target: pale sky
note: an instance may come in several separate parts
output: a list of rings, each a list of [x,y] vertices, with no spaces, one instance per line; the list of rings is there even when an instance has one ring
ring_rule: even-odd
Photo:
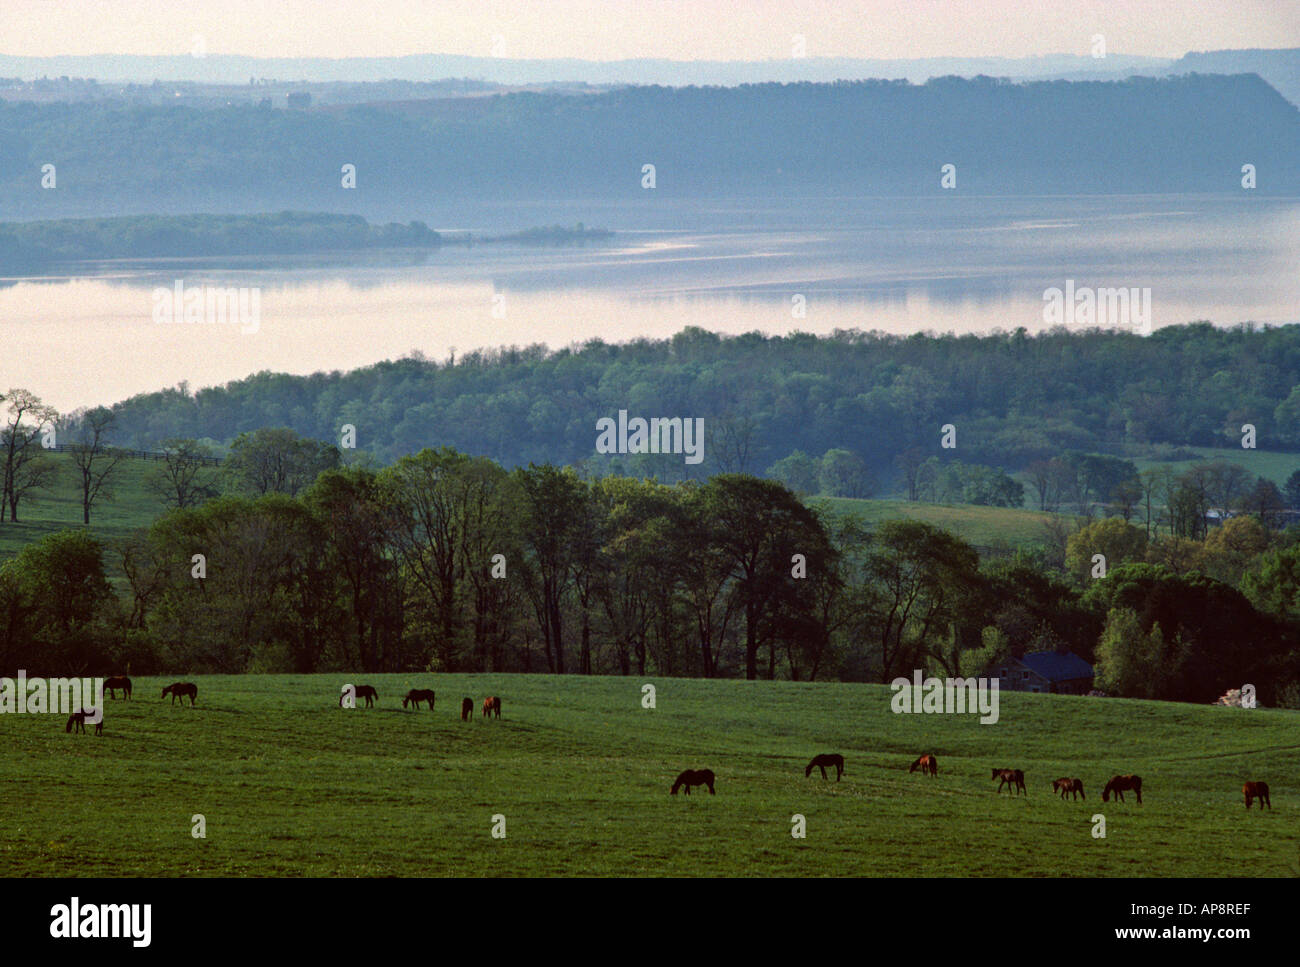
[[[1187,51],[1255,47],[1300,47],[1300,0],[287,0],[0,0],[0,54],[39,56],[79,54],[185,54],[200,35],[208,53],[277,57],[395,56],[418,53],[545,58],[568,57],[602,61],[642,57],[718,60],[753,60],[789,57],[792,34],[806,37],[807,56],[902,58],[941,56],[1024,56],[1055,53],[1088,54],[1093,34],[1104,35],[1108,52],[1177,58]]]

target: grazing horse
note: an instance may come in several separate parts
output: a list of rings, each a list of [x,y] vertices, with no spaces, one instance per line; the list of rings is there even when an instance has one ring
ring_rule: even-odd
[[[937,758],[931,754],[926,754],[921,756],[912,763],[909,769],[909,773],[915,772],[919,769],[924,773],[928,772],[932,777],[937,775]]]
[[[1023,771],[1019,769],[1001,769],[993,768],[991,772],[991,778],[1001,780],[997,792],[1000,792],[1004,785],[1010,787],[1015,791],[1027,794]]]
[[[462,699],[461,714],[462,721],[469,721],[472,717],[474,703],[472,697],[466,697]]]
[[[120,689],[124,690],[126,700],[131,699],[132,686],[131,680],[126,675],[120,676],[110,677],[104,680],[103,687],[108,691],[110,698],[116,699],[115,690]]]
[[[423,690],[411,689],[407,694],[402,701],[403,708],[407,707],[408,703],[413,703],[417,710],[421,701],[427,701],[429,709],[432,711],[435,703],[435,692],[432,690]]]
[[[197,685],[192,683],[182,682],[178,682],[163,688],[161,697],[165,698],[170,693],[172,696],[172,705],[174,705],[178,697],[181,698],[183,705],[183,698],[187,696],[191,698],[192,708],[196,702],[197,692]]]
[[[501,699],[495,696],[491,696],[484,699],[482,707],[482,717],[489,717],[491,713],[495,713],[495,717],[499,719],[501,715]]]
[[[1245,806],[1249,811],[1254,798],[1259,798],[1261,811],[1267,806],[1271,811],[1271,803],[1269,795],[1269,785],[1265,782],[1246,782],[1243,787],[1243,792],[1245,800]]]
[[[1136,775],[1116,775],[1106,785],[1103,792],[1103,801],[1108,802],[1112,791],[1120,802],[1125,802],[1123,791],[1131,791],[1135,792],[1138,804],[1142,803],[1141,787],[1142,783],[1141,777]]]
[[[823,779],[827,779],[826,766],[833,766],[836,770],[838,782],[844,771],[844,760],[841,754],[820,754],[813,758],[806,768],[805,775],[809,777],[814,767],[819,768]]]
[[[354,691],[354,699],[365,699],[366,707],[372,707],[376,702],[378,697],[376,689],[372,686],[366,685],[356,685]],[[347,695],[341,695],[339,701],[340,707],[343,707],[344,699]]]
[[[87,717],[93,717],[95,714],[95,709],[82,709],[72,713],[68,719],[65,728],[65,733],[71,733],[75,726],[77,731],[83,734],[85,733],[85,721]],[[101,717],[99,722],[95,723],[95,735],[103,735],[103,721]]]
[[[1054,791],[1058,791],[1062,799],[1066,798],[1067,794],[1074,793],[1073,799],[1076,800],[1080,797],[1086,798],[1081,780],[1077,778],[1061,778],[1052,782]]]
[[[711,795],[715,794],[714,786],[715,774],[709,769],[689,770],[684,771],[678,776],[671,789],[671,794],[676,795],[679,788],[684,788],[685,794],[689,795],[692,786],[707,785]]]

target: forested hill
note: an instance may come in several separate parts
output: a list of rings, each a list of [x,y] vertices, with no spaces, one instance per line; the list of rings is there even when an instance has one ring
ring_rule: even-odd
[[[0,209],[26,218],[89,213],[100,198],[117,212],[158,210],[181,199],[202,206],[335,209],[340,201],[371,205],[436,198],[561,197],[647,197],[642,166],[655,165],[656,191],[686,195],[835,190],[892,195],[940,192],[940,166],[956,165],[958,191],[999,194],[1241,191],[1241,165],[1256,165],[1259,192],[1300,193],[1300,111],[1256,75],[1192,75],[1159,80],[1014,82],[983,77],[934,79],[922,85],[893,81],[745,85],[734,88],[630,87],[597,94],[521,93],[458,100],[434,111],[423,101],[336,109],[287,110],[245,105],[216,108],[140,105],[109,101],[69,104],[0,103]],[[356,164],[357,192],[340,191],[340,168]],[[38,190],[43,164],[57,169],[57,189]]]
[[[619,416],[703,418],[707,438],[704,463],[690,467],[680,455],[600,456],[600,468],[672,479],[730,470],[761,472],[796,449],[815,456],[839,447],[857,454],[880,475],[893,478],[894,457],[913,447],[935,453],[943,423],[955,424],[960,459],[1012,469],[1071,450],[1113,450],[1123,443],[1239,447],[1243,423],[1255,424],[1259,449],[1300,449],[1300,327],[1223,329],[1199,324],[1160,329],[1148,337],[1101,331],[975,336],[892,336],[845,331],[829,337],[747,335],[729,338],[690,328],[667,340],[614,345],[594,341],[573,349],[516,348],[464,355],[451,364],[408,358],[353,371],[300,377],[267,373],[194,394],[178,389],[134,397],[116,406],[122,445],[153,448],[171,436],[222,440],[262,427],[288,426],[307,436],[338,442],[341,425],[356,426],[358,447],[385,461],[431,446],[447,445],[510,465],[540,462],[571,464],[594,459],[598,419]]]

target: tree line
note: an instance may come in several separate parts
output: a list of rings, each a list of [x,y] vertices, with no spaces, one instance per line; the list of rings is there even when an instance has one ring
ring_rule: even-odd
[[[803,492],[835,496],[871,496],[885,490],[918,499],[957,499],[1015,505],[1016,487],[981,466],[1012,475],[1032,469],[1029,499],[1044,509],[1109,500],[1113,471],[1101,457],[1196,458],[1196,447],[1241,447],[1243,425],[1252,425],[1258,449],[1300,451],[1300,327],[1218,329],[1206,323],[1160,329],[1148,337],[1103,330],[904,337],[856,331],[766,337],[758,332],[729,338],[692,327],[664,340],[638,339],[618,346],[597,340],[552,352],[542,345],[473,352],[439,362],[416,356],[354,370],[301,376],[264,372],[222,386],[193,390],[184,385],[116,403],[120,443],[147,450],[171,438],[194,438],[218,447],[261,426],[286,426],[314,439],[337,440],[344,423],[357,427],[357,446],[385,463],[432,445],[484,454],[509,467],[538,463],[592,467],[592,472],[675,480],[738,472],[774,477]],[[704,461],[696,467],[650,453],[594,459],[595,422],[623,408],[640,415],[704,418]],[[941,426],[956,427],[956,449],[940,450]],[[972,469],[940,473],[954,457]],[[1070,453],[1090,456],[1090,462],[1060,461]]]
[[[619,476],[596,477],[548,464],[513,469],[448,448],[426,449],[385,466],[342,465],[337,447],[269,428],[242,436],[223,465],[176,479],[170,510],[127,540],[105,545],[83,528],[51,533],[0,566],[0,666],[32,673],[352,671],[517,672],[888,681],[915,668],[950,676],[976,675],[1006,655],[1067,649],[1096,664],[1099,687],[1113,694],[1205,702],[1250,682],[1265,703],[1300,704],[1300,529],[1273,530],[1251,515],[1230,517],[1202,538],[1153,533],[1120,517],[1102,517],[1069,533],[1059,562],[1049,548],[983,555],[959,537],[919,521],[890,520],[873,527],[802,498],[778,481],[734,473],[675,483]]]

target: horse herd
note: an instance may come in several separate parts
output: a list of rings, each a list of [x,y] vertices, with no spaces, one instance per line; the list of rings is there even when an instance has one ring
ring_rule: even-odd
[[[1138,804],[1142,804],[1142,777],[1135,775],[1115,775],[1105,786],[1102,795],[1103,802],[1110,802],[1112,795],[1120,802],[1125,802],[1124,791],[1134,792]],[[1005,787],[1014,792],[1027,794],[1024,772],[1020,769],[992,768],[991,779],[999,780],[998,793]],[[1069,796],[1076,802],[1080,797],[1086,800],[1082,779],[1063,777],[1052,781],[1053,792],[1058,794],[1063,801]],[[1246,782],[1242,788],[1246,809],[1250,808],[1254,799],[1259,799],[1261,812],[1266,806],[1271,810],[1268,784],[1264,782]],[[937,759],[932,753],[921,756],[910,765],[909,772],[921,771],[932,776],[937,776]],[[805,774],[810,774],[812,765],[818,764],[816,758]]]
[[[182,703],[188,696],[192,707],[196,705],[198,688],[196,684],[189,682],[176,682],[162,689],[161,698],[167,698],[170,694],[173,707],[179,697]],[[116,700],[118,691],[122,691],[126,700],[131,700],[133,685],[129,676],[122,675],[105,678],[103,688],[110,699]],[[403,708],[413,705],[417,710],[423,702],[433,711],[437,694],[431,689],[411,689],[402,700]],[[85,732],[85,723],[88,718],[93,720],[97,711],[92,707],[85,707],[72,713],[66,723],[65,732]],[[356,685],[353,690],[354,698],[365,700],[365,707],[373,707],[378,700],[377,690],[371,685]],[[502,705],[500,697],[490,696],[484,699],[482,706],[482,716],[500,718]],[[466,697],[462,699],[461,712],[462,722],[472,718],[474,704],[473,698]],[[95,724],[95,734],[103,735],[103,721],[101,716],[100,721]],[[338,703],[343,706],[345,696],[341,696]]]
[[[433,712],[437,695],[433,689],[410,689],[401,702],[403,708],[411,706],[418,710],[422,702],[427,704],[429,710]],[[489,696],[482,701],[482,717],[501,718],[501,698],[496,696]],[[379,699],[375,687],[366,685],[355,686],[355,698],[366,698],[366,707],[370,707]],[[461,721],[468,721],[473,717],[474,701],[471,697],[463,697],[461,704]],[[344,704],[340,696],[340,707]]]
[[[1139,775],[1115,775],[1104,787],[1101,799],[1108,803],[1113,795],[1120,802],[1124,802],[1124,791],[1134,792],[1138,804],[1142,804],[1142,780]],[[672,785],[670,795],[676,795],[680,789],[689,795],[692,787],[704,785],[714,796],[716,775],[709,769],[687,769],[680,773]],[[992,768],[991,779],[1000,780],[996,792],[1000,793],[1004,787],[1017,794],[1028,794],[1022,769]],[[843,755],[834,753],[816,755],[805,768],[806,779],[816,767],[824,780],[828,778],[827,767],[835,768],[837,782],[845,772]],[[1271,807],[1268,783],[1260,781],[1245,782],[1242,792],[1247,810],[1257,798],[1260,810]],[[1052,781],[1053,791],[1064,801],[1069,795],[1075,801],[1086,796],[1081,779],[1062,777]],[[172,696],[172,704],[187,697],[194,707],[197,697],[197,684],[186,682],[176,682],[163,688],[161,697]],[[433,689],[411,689],[402,700],[402,706],[418,708],[425,702],[430,711],[434,710],[436,695]],[[130,677],[123,675],[105,679],[104,688],[114,700],[119,689],[129,701],[133,692]],[[910,764],[909,773],[920,771],[934,778],[938,773],[937,756],[924,753]],[[85,721],[96,714],[92,707],[71,713],[64,732],[78,731],[85,734]],[[364,699],[366,707],[372,707],[378,700],[377,690],[371,685],[356,685],[353,691],[355,699]],[[490,695],[482,701],[481,716],[501,718],[501,698]],[[461,703],[461,721],[469,721],[473,716],[474,700],[465,696]],[[103,716],[95,726],[95,734],[103,735]],[[342,708],[345,695],[338,700]]]
[[[187,682],[176,682],[162,689],[161,698],[172,695],[172,706],[179,697],[183,703],[184,698],[188,697],[193,707],[196,703],[198,689],[196,684]],[[122,691],[126,700],[131,700],[133,686],[130,678],[123,675],[106,678],[103,683],[103,688],[111,699],[116,700],[116,691]],[[92,707],[85,707],[72,713],[65,724],[65,732],[70,733],[75,730],[84,734],[86,719],[95,719],[96,709]],[[103,736],[103,719],[102,714],[95,724],[95,734]]]
[[[1124,802],[1124,791],[1134,792],[1138,804],[1142,804],[1142,780],[1139,775],[1115,775],[1104,787],[1102,799],[1108,803],[1113,795],[1119,802]],[[672,785],[670,793],[674,795],[681,789],[688,795],[692,786],[707,785],[710,794],[715,794],[714,785],[717,776],[710,770],[684,770]],[[1005,787],[1013,791],[1027,795],[1024,771],[1020,769],[992,768],[990,778],[999,780],[998,793]],[[824,780],[828,778],[827,767],[834,767],[838,782],[844,773],[844,757],[839,754],[821,754],[814,757],[805,768],[805,777],[810,777],[814,768],[819,769]],[[1063,800],[1072,795],[1074,801],[1086,797],[1081,779],[1063,777],[1052,781],[1053,790]],[[1243,788],[1246,809],[1250,808],[1254,799],[1259,799],[1261,812],[1266,806],[1271,809],[1268,784],[1264,782],[1246,782]],[[934,778],[938,773],[937,756],[924,753],[910,764],[909,773],[920,771]]]

